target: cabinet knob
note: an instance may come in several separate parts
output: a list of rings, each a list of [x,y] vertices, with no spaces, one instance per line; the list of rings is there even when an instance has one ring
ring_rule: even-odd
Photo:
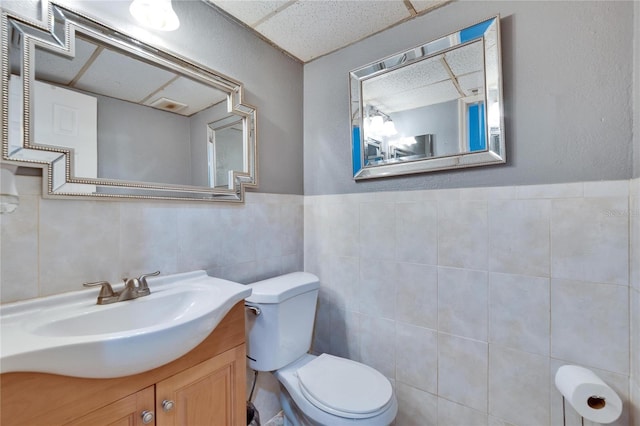
[[[174,408],[175,404],[173,400],[163,400],[162,403],[162,407],[164,412],[168,412],[172,410]]]
[[[146,410],[141,413],[141,416],[143,424],[148,424],[152,422],[154,418],[154,414],[152,411]]]

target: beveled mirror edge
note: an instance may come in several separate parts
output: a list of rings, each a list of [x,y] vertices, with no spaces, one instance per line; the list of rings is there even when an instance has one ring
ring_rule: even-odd
[[[353,177],[355,181],[454,169],[503,164],[506,163],[506,145],[504,135],[504,110],[501,45],[500,14],[482,20],[446,35],[390,55],[350,71],[348,84],[349,94],[350,129],[353,173]],[[470,152],[453,155],[409,161],[364,166],[363,139],[361,133],[363,117],[361,113],[361,107],[363,102],[361,90],[361,82],[381,72],[375,72],[368,74],[358,75],[363,70],[396,58],[400,58],[416,49],[426,45],[449,37],[465,29],[473,27],[493,20],[495,24],[495,31],[497,55],[497,93],[500,126],[499,131],[500,137],[497,145],[492,149],[488,136],[487,149],[479,152]],[[421,57],[419,60],[423,60],[481,39],[484,44],[488,32],[488,28],[482,36],[459,44],[438,50]],[[386,73],[418,61],[415,60],[392,67]],[[355,130],[357,130],[359,141],[355,143]],[[488,92],[487,83],[485,85],[485,100]],[[354,90],[357,91],[357,99],[354,103]],[[485,121],[488,113],[485,107]],[[486,131],[489,137],[489,130],[488,125]],[[486,56],[484,67],[486,72]]]
[[[257,121],[257,108],[243,101],[244,89],[242,83],[225,75],[173,52],[138,41],[135,37],[115,29],[93,17],[50,0],[41,0],[42,21],[25,17],[4,8],[0,9],[0,42],[2,47],[0,83],[2,88],[1,139],[3,162],[20,166],[43,169],[42,189],[44,198],[79,199],[147,199],[160,200],[244,202],[245,188],[258,188]],[[233,189],[219,189],[207,187],[105,179],[79,178],[72,176],[73,162],[73,148],[68,149],[31,143],[32,126],[30,114],[32,99],[29,89],[34,78],[29,58],[23,58],[22,83],[23,88],[22,133],[22,150],[43,158],[13,158],[9,152],[9,77],[11,73],[8,47],[10,20],[48,34],[55,40],[60,41],[55,33],[54,8],[71,13],[95,26],[99,29],[119,38],[116,42],[118,46],[133,55],[151,56],[156,61],[167,62],[170,68],[228,92],[227,109],[242,119],[246,131],[244,137],[247,143],[249,168],[247,172],[233,171],[234,181]],[[109,188],[128,188],[132,194],[63,192],[54,190],[53,162],[65,156],[65,183],[89,184]],[[83,26],[65,16],[64,29],[64,45],[68,48],[69,38],[75,35],[75,26]],[[25,33],[26,46],[34,44],[55,46]],[[47,153],[60,155],[46,160]],[[135,191],[148,191],[151,195],[140,194]],[[24,56],[32,56],[34,52],[26,52]],[[202,76],[213,77],[215,81]],[[175,195],[156,195],[167,193]],[[127,42],[134,44],[123,46]]]

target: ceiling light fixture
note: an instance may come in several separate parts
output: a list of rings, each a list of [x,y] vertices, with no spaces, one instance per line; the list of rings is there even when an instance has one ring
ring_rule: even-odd
[[[172,31],[177,29],[180,24],[179,19],[172,7],[171,0],[133,0],[129,8],[130,12],[136,19],[140,23],[144,26],[150,28],[163,31]]]

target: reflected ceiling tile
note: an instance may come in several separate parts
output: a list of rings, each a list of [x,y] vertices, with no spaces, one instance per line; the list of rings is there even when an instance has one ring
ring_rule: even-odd
[[[186,105],[188,107],[175,112],[182,115],[189,116],[219,102],[226,100],[226,94],[211,87],[183,77],[180,77],[163,89],[157,92],[144,103],[149,105],[161,98],[167,98]]]
[[[248,26],[252,27],[266,17],[274,13],[280,8],[286,6],[287,3],[291,3],[291,0],[281,0],[277,1],[269,0],[248,0],[244,1],[232,0],[206,0],[219,7],[229,14],[243,22]]]
[[[74,86],[79,89],[133,102],[137,102],[143,99],[173,78],[174,74],[156,67],[109,50],[104,50]]]
[[[458,76],[482,70],[484,62],[483,53],[483,44],[481,40],[465,46],[445,53],[445,57],[454,75]]]
[[[386,113],[390,113],[409,110],[434,104],[450,101],[457,100],[459,96],[458,91],[450,80],[414,89],[406,92],[401,96],[394,96],[384,99],[380,99],[381,104],[385,106],[382,110]]]
[[[440,59],[441,55],[433,58],[423,60],[371,79],[363,81],[363,88],[368,97],[374,98],[392,95],[401,92],[413,90],[418,82],[425,86],[448,79],[449,75],[443,66]]]
[[[458,77],[458,82],[460,86],[464,91],[467,96],[478,94],[482,94],[484,91],[484,76],[481,71],[470,74],[467,74],[463,76]]]
[[[95,50],[97,46],[80,39],[76,39],[75,48],[75,57],[71,58],[67,56],[63,56],[37,46],[35,55],[36,73],[36,80],[66,85],[74,79]]]
[[[378,1],[367,2],[357,1],[326,1],[300,0],[271,17],[255,27],[257,31],[290,53],[303,61],[307,61],[350,44],[388,27],[399,21],[411,17],[402,0]]]

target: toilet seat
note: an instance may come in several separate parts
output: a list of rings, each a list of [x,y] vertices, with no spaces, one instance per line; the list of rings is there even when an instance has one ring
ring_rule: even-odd
[[[378,371],[366,365],[350,360],[326,354],[322,354],[296,371],[298,382],[301,392],[308,401],[318,408],[328,413],[347,418],[358,419],[372,417],[387,409],[392,402],[393,392],[390,382]]]

